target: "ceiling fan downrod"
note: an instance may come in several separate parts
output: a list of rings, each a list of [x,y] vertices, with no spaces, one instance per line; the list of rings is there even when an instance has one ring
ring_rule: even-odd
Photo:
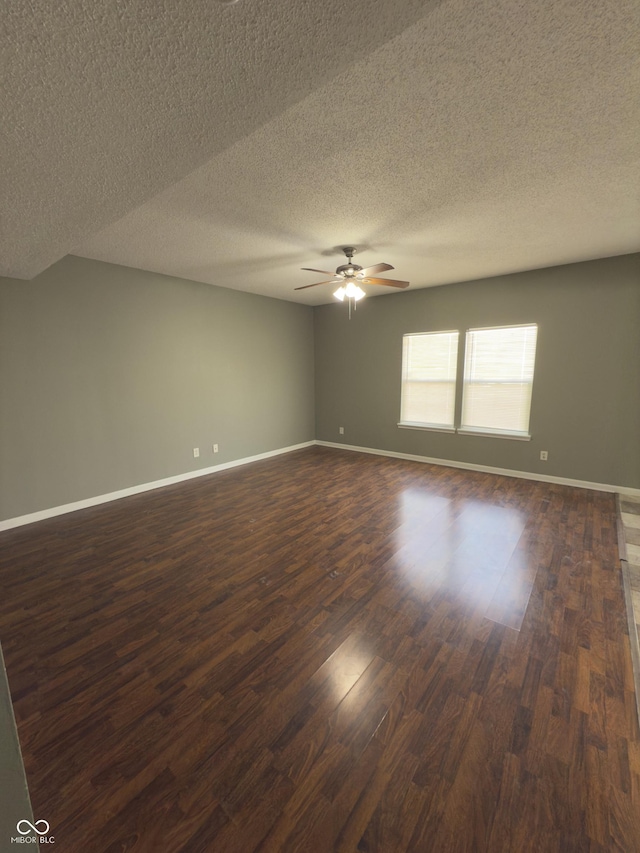
[[[356,251],[355,247],[344,247],[343,250],[349,262],[338,267],[336,271],[336,275],[341,274],[346,278],[350,278],[355,277],[356,274],[362,270],[362,267],[352,262],[352,258]]]

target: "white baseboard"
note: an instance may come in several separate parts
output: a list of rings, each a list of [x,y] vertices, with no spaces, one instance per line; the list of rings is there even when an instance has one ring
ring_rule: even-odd
[[[11,529],[38,521],[123,498],[129,496],[160,488],[260,460],[283,454],[314,445],[316,441],[309,441],[296,445],[286,447],[196,470],[119,490],[111,493],[104,494],[2,521],[0,521],[0,531]]]
[[[316,440],[316,445],[376,455],[384,456],[437,465],[500,475],[505,476],[588,489],[592,490],[640,496],[640,489],[635,489],[630,487],[591,482],[523,471],[519,471],[456,461],[364,447]]]
[[[600,491],[640,496],[640,489],[585,481],[527,472],[417,455],[316,440],[278,449],[146,483],[20,516],[0,521],[0,532],[75,511],[203,476],[315,445],[431,464],[537,481],[559,484]]]

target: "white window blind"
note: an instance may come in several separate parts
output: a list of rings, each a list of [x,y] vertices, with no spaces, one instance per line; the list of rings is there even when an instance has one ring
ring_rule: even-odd
[[[401,424],[447,428],[453,429],[454,423],[458,343],[458,331],[404,335],[403,340],[403,354],[401,408]]]
[[[461,430],[484,431],[528,436],[537,334],[537,325],[481,329],[472,329],[467,332],[465,362]]]

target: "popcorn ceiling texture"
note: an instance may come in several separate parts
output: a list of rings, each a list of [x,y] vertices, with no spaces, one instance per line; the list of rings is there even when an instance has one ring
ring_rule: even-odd
[[[332,270],[341,260],[332,247],[349,242],[363,249],[356,260],[365,265],[387,260],[414,288],[640,250],[639,7],[635,2],[489,0],[437,2],[258,2],[243,0],[238,5],[157,3],[57,4],[53,9],[17,2],[9,7],[1,39],[5,76],[1,151],[5,188],[0,252],[7,275],[30,278],[67,252],[315,305],[332,299],[330,287],[294,293],[293,288],[322,278],[299,270],[302,265]]]
[[[345,4],[342,0],[278,0],[274,3],[248,0],[229,7],[206,0],[108,0],[72,0],[50,3],[13,0],[3,5],[0,35],[1,109],[0,163],[3,180],[2,274],[30,277],[69,251],[84,238],[159,192],[299,99],[428,10],[430,4],[412,0],[395,0],[391,5],[368,0]],[[368,23],[361,31],[358,22],[361,17]]]

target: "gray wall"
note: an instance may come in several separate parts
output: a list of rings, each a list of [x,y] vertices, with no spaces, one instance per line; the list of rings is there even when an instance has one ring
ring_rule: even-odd
[[[20,849],[41,850],[40,844],[29,844],[27,848],[12,847],[11,837],[20,837],[17,828],[18,821],[27,820],[33,825],[34,819],[29,797],[22,758],[2,652],[0,649],[0,801],[2,805],[0,812],[0,850]]]
[[[69,256],[30,282],[0,278],[0,520],[10,518],[201,468],[314,439],[313,309],[291,303]],[[200,447],[201,457],[193,459],[193,447]],[[220,450],[214,457],[211,446],[218,442]]]
[[[10,518],[314,439],[329,441],[603,483],[640,488],[640,254],[619,257],[364,300],[350,322],[344,305],[308,307],[69,256],[30,282],[0,278],[0,520]],[[531,423],[532,442],[398,429],[402,333],[537,321],[539,334]],[[314,325],[315,341],[316,424],[314,433]],[[549,451],[548,463],[538,461],[541,448]],[[220,445],[220,454],[210,452],[214,441]],[[202,453],[198,460],[191,455],[197,445]]]
[[[640,489],[640,255],[623,256],[363,300],[350,322],[345,305],[328,305],[315,309],[316,439]],[[495,438],[399,429],[402,334],[410,332],[460,329],[462,345],[466,328],[528,323],[539,325],[529,442]],[[538,460],[541,449],[549,450],[548,463]],[[345,426],[345,436],[339,436],[339,426]]]

